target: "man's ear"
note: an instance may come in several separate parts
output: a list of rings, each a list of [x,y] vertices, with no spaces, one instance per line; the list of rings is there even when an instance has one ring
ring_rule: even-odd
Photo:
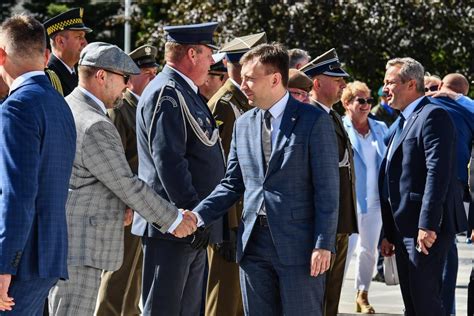
[[[193,48],[192,47],[187,50],[187,56],[192,63],[195,64],[197,55],[197,51]]]
[[[6,61],[7,55],[7,54],[4,48],[0,47],[0,65],[4,65]]]

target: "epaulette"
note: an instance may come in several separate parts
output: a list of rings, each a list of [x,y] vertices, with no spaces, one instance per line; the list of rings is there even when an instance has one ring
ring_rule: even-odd
[[[63,96],[65,96],[64,95],[61,82],[59,78],[56,73],[52,70],[47,68],[44,69],[46,75],[50,81],[53,87]]]

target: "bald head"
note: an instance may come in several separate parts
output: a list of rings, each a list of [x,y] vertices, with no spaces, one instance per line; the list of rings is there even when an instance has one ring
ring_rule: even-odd
[[[443,88],[451,90],[451,91],[465,95],[467,95],[469,91],[469,83],[467,79],[461,74],[456,73],[452,73],[445,76],[442,81],[442,86]]]

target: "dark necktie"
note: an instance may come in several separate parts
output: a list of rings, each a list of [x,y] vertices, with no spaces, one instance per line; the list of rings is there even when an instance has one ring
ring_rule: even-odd
[[[335,123],[341,131],[344,131],[343,125],[341,120],[339,116],[337,115],[335,111],[331,109],[329,113]]]
[[[271,134],[271,119],[272,115],[271,114],[268,110],[264,112],[262,124],[262,131],[261,135],[262,139],[262,147],[265,161],[265,165],[267,168],[270,158],[272,149]]]
[[[405,119],[403,115],[404,114],[400,114],[398,124],[396,129],[395,134],[392,141],[390,146],[393,147],[398,141],[403,130]],[[393,149],[392,147],[391,156],[393,153]]]

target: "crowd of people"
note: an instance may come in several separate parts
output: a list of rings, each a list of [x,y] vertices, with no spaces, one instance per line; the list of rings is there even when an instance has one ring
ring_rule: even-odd
[[[421,63],[410,57],[388,59],[378,105],[369,87],[345,71],[334,47],[313,59],[302,48],[287,50],[281,43],[268,43],[265,32],[235,38],[218,48],[213,40],[217,22],[166,27],[165,62],[160,72],[156,46],[144,45],[127,54],[115,45],[103,42],[87,43],[86,34],[93,31],[83,23],[83,9],[76,8],[55,16],[43,24],[28,15],[14,15],[0,25],[0,315],[207,315],[316,315],[337,316],[343,282],[351,257],[356,254],[355,294],[356,312],[375,314],[368,293],[380,256],[395,256],[405,315],[454,315],[457,262],[456,234],[473,230],[468,170],[474,134],[474,102],[468,97],[469,83],[462,74],[451,73],[441,78],[427,74]]]

